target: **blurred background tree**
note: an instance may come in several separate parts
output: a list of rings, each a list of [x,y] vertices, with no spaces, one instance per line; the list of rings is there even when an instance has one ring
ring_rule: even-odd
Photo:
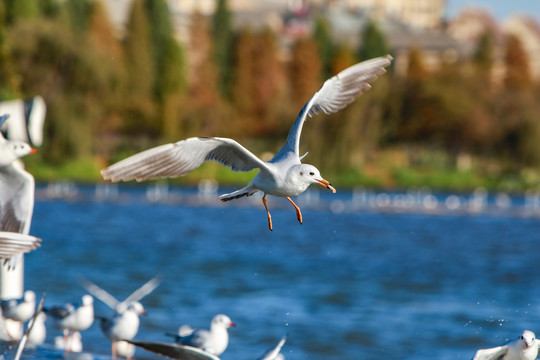
[[[90,0],[0,0],[0,98],[5,99],[43,95],[48,107],[45,144],[38,159],[53,170],[67,164],[89,162],[98,179],[97,168],[133,152],[167,141],[173,141],[190,136],[231,136],[250,143],[256,149],[278,149],[301,108],[328,78],[358,61],[388,54],[390,44],[376,22],[368,21],[361,29],[359,47],[335,40],[329,21],[322,15],[313,17],[312,32],[290,38],[288,42],[269,28],[235,28],[227,0],[218,0],[212,17],[195,12],[189,20],[189,42],[178,42],[166,0],[133,0],[125,29],[114,28],[102,2]],[[539,86],[533,79],[523,44],[515,36],[495,41],[494,34],[487,32],[480,35],[471,59],[457,58],[434,67],[425,62],[426,52],[419,46],[411,48],[398,74],[393,72],[395,64],[363,95],[347,109],[331,116],[321,115],[310,118],[301,142],[310,150],[309,161],[336,173],[382,172],[378,168],[387,166],[385,178],[390,178],[395,167],[426,165],[425,158],[436,158],[436,170],[482,171],[488,176],[502,176],[540,165],[540,126],[537,120]]]

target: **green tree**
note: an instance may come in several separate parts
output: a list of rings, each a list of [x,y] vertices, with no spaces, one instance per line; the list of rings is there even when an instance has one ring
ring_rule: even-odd
[[[317,44],[322,65],[323,69],[323,75],[325,78],[331,76],[331,62],[334,56],[335,46],[331,36],[330,26],[326,18],[321,15],[315,19],[315,26],[313,36]]]
[[[124,105],[125,109],[125,131],[138,134],[158,134],[160,126],[155,120],[155,104],[153,100],[155,77],[155,68],[150,35],[150,27],[146,12],[144,7],[143,0],[133,0],[131,12],[127,28],[127,34],[124,43],[124,47],[126,63],[126,71],[128,75],[126,82],[126,96]]]
[[[95,1],[91,0],[68,0],[63,4],[66,10],[69,17],[69,21],[71,28],[77,31],[83,32],[87,30],[91,12],[92,14],[92,7],[95,5]]]
[[[104,113],[107,103],[102,101],[111,95],[110,85],[111,81],[110,77],[116,75],[110,69],[109,59],[96,52],[87,37],[67,30],[62,23],[51,21],[36,20],[31,22],[22,22],[12,29],[10,36],[13,46],[14,71],[21,79],[21,94],[41,94],[47,103],[46,140],[42,156],[52,163],[61,163],[70,159],[90,158],[94,153],[94,141],[97,136],[98,124]]]
[[[213,54],[217,67],[219,84],[218,85],[219,90],[222,95],[230,95],[231,77],[233,57],[232,52],[233,34],[231,17],[232,18],[228,5],[227,0],[217,0],[216,10],[215,11],[212,20],[212,32]]]
[[[14,97],[18,90],[18,82],[14,72],[10,51],[7,40],[7,32],[5,20],[6,16],[5,11],[4,4],[0,2],[0,99],[8,99]]]
[[[150,24],[150,31],[152,51],[151,52],[154,58],[154,72],[156,75],[154,90],[158,100],[162,103],[168,95],[178,92],[185,86],[185,77],[183,72],[185,65],[183,52],[181,47],[174,37],[174,28],[172,22],[172,18],[165,0],[146,0],[145,3],[149,18]]]
[[[369,20],[362,30],[360,37],[360,45],[358,49],[358,59],[361,61],[385,55],[389,53],[389,49],[385,37],[377,25],[377,23],[372,20]]]
[[[12,24],[19,20],[28,18],[37,17],[40,12],[39,0],[3,0],[5,14],[5,18],[6,24]]]

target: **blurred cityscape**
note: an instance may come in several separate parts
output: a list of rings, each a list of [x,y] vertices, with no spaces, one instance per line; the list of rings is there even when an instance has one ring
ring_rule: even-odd
[[[158,0],[2,0],[4,21],[0,30],[0,96],[4,99],[42,95],[48,107],[44,148],[40,155],[27,161],[39,180],[66,178],[88,181],[99,180],[98,169],[128,154],[167,141],[174,141],[191,136],[232,136],[262,157],[280,147],[298,111],[327,78],[359,61],[390,53],[395,58],[391,70],[374,82],[373,88],[344,111],[332,116],[315,116],[305,128],[302,141],[309,153],[308,162],[339,178],[341,183],[383,187],[401,187],[424,184],[438,188],[471,189],[479,186],[509,190],[537,188],[540,183],[540,105],[536,100],[540,92],[540,26],[533,17],[513,15],[499,23],[487,11],[466,7],[453,18],[445,18],[447,0]],[[212,167],[198,177],[228,176]]]

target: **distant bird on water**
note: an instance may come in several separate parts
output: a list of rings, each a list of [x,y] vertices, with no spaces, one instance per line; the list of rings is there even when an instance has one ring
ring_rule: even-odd
[[[285,144],[270,161],[264,162],[248,150],[234,140],[228,138],[212,137],[197,137],[155,147],[127,158],[101,171],[103,178],[112,182],[134,180],[140,181],[159,178],[184,176],[197,168],[204,162],[213,160],[236,171],[250,171],[258,167],[259,172],[248,186],[219,197],[222,202],[252,195],[259,191],[263,192],[262,200],[267,213],[269,229],[273,229],[271,217],[266,200],[266,194],[287,198],[295,208],[298,221],[302,224],[302,215],[300,209],[291,198],[302,193],[312,184],[319,184],[335,192],[331,184],[322,177],[318,169],[311,165],[300,163],[304,156],[300,156],[299,147],[301,131],[306,118],[322,111],[327,114],[339,111],[354,101],[356,97],[372,87],[369,83],[385,72],[385,68],[390,65],[392,57],[388,55],[359,63],[348,68],[326,81],[323,85],[303,107],[290,130]]]
[[[89,328],[94,323],[94,298],[87,294],[82,296],[80,303],[75,304],[69,303],[44,309],[44,311],[53,321],[54,326],[63,332],[64,336],[64,348],[66,353],[75,351],[78,337],[80,341],[80,335],[74,335],[75,333],[83,331]]]
[[[179,330],[178,335],[174,334],[168,334],[174,337],[176,343],[190,346],[198,348],[215,355],[221,355],[226,349],[228,345],[229,339],[227,328],[236,326],[229,317],[223,314],[218,314],[212,318],[209,330],[199,329],[193,329],[186,325],[181,326]]]
[[[147,313],[139,300],[154,291],[161,282],[160,276],[155,276],[131,294],[121,302],[105,290],[86,279],[81,280],[82,285],[91,293],[112,309],[115,312],[109,317],[100,317],[100,326],[103,333],[111,342],[111,350],[113,360],[118,356],[123,356],[130,360],[134,353],[134,347],[124,341],[134,339],[138,331],[140,323],[139,316]]]
[[[540,341],[535,338],[535,334],[529,330],[524,330],[522,334],[516,339],[511,341],[504,345],[488,349],[481,349],[477,351],[473,359],[474,360],[533,360],[537,358],[540,345]]]
[[[129,342],[146,350],[152,352],[159,354],[168,358],[182,360],[220,360],[219,357],[211,353],[195,347],[171,343],[139,340],[130,340]],[[284,358],[280,351],[286,340],[286,337],[283,337],[276,346],[265,352],[258,360],[283,360]]]

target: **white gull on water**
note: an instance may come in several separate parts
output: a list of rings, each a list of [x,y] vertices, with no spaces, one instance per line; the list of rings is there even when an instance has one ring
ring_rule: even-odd
[[[146,350],[152,352],[159,354],[168,358],[182,360],[220,360],[219,357],[211,353],[195,347],[171,343],[151,341],[139,340],[130,340],[129,342]],[[280,352],[287,338],[283,337],[276,346],[265,352],[262,356],[257,359],[261,360],[283,360],[284,358]]]
[[[160,276],[155,276],[131,294],[123,301],[121,302],[105,290],[86,279],[81,280],[82,285],[91,293],[112,309],[114,312],[110,318],[100,317],[100,327],[104,334],[111,342],[111,348],[112,358],[115,359],[117,355],[124,355],[129,359],[134,355],[134,348],[124,341],[129,340],[134,338],[138,332],[140,321],[138,316],[147,314],[144,308],[139,301],[147,295],[154,291],[161,282]]]
[[[44,309],[44,311],[53,321],[54,327],[63,332],[64,336],[65,352],[71,352],[75,350],[71,346],[75,344],[76,338],[73,337],[74,333],[83,331],[89,328],[94,323],[94,301],[92,296],[87,294],[82,296],[80,303],[76,304],[69,303]]]
[[[236,326],[229,317],[223,314],[218,314],[212,319],[209,330],[199,329],[192,329],[185,325],[180,327],[178,335],[173,335],[176,343],[199,348],[215,355],[221,355],[226,349],[228,345],[229,339],[227,328]]]
[[[474,360],[533,360],[537,358],[540,345],[540,342],[535,338],[535,334],[529,330],[524,330],[522,334],[516,339],[504,345],[488,349],[481,349],[477,351],[473,359]]]
[[[273,229],[271,217],[266,201],[266,194],[287,198],[295,208],[298,221],[302,224],[302,215],[300,209],[291,198],[302,193],[312,184],[319,184],[335,192],[330,183],[321,176],[319,170],[312,165],[302,164],[299,149],[301,130],[306,119],[321,111],[327,114],[337,112],[353,102],[356,97],[371,88],[369,82],[375,80],[377,76],[385,72],[385,68],[390,65],[392,57],[388,55],[362,62],[348,68],[326,81],[323,85],[303,107],[290,130],[285,144],[270,161],[264,162],[233,139],[216,137],[196,137],[152,148],[127,158],[101,171],[104,179],[112,182],[134,180],[141,181],[151,179],[182,176],[188,174],[206,161],[215,161],[228,167],[235,171],[250,171],[258,167],[259,172],[248,186],[228,194],[220,195],[220,201],[227,201],[251,195],[259,191],[263,192],[262,200],[267,212],[269,229]]]

